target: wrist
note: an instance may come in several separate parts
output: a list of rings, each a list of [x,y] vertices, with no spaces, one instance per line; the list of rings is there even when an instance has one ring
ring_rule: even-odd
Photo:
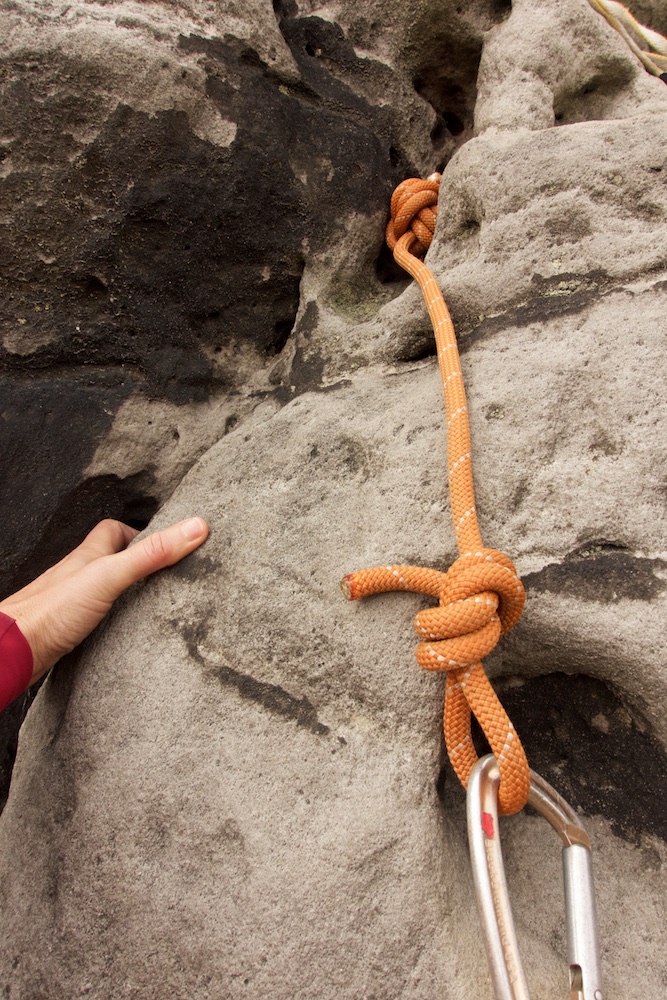
[[[26,690],[33,678],[34,663],[32,651],[28,641],[14,618],[0,611],[0,709],[6,706]]]

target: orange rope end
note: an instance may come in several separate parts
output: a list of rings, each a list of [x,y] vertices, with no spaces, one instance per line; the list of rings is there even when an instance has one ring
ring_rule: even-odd
[[[347,574],[340,582],[340,586],[344,596],[348,600],[354,600],[353,587],[351,580],[352,574]]]

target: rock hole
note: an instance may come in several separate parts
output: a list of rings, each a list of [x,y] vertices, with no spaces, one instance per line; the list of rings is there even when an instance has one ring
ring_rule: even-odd
[[[295,0],[273,0],[273,9],[278,19],[287,18],[292,18],[298,16],[298,6]]]
[[[32,687],[3,710],[0,716],[0,813],[4,808],[8,796],[13,767],[17,751],[19,731],[26,714],[40,687],[42,682]]]
[[[288,341],[294,327],[299,306],[301,280],[305,265],[303,260],[294,265],[295,274],[283,275],[280,288],[281,293],[274,305],[273,335],[265,348],[266,355],[273,356],[280,354]]]
[[[15,589],[25,585],[62,558],[80,543],[88,532],[101,520],[108,518],[120,520],[139,530],[143,530],[159,508],[159,501],[153,492],[153,475],[148,470],[125,478],[112,474],[101,475],[85,480],[67,494],[49,520],[30,554],[21,566],[13,583]]]
[[[633,83],[633,65],[624,59],[608,59],[605,66],[597,73],[574,88],[563,91],[556,95],[554,102],[554,117],[557,125],[565,125],[584,121],[605,120],[619,116],[618,107],[623,98],[623,91]]]
[[[250,46],[248,46],[241,51],[239,58],[241,63],[261,70],[265,65],[256,50]]]
[[[481,40],[475,38],[463,47],[459,41],[456,45],[447,39],[440,39],[429,52],[430,61],[419,68],[413,79],[413,85],[418,94],[431,105],[437,116],[431,132],[431,142],[436,149],[445,151],[445,164],[460,146],[472,136],[474,108],[477,94],[476,82],[482,48]]]
[[[288,320],[278,320],[274,325],[275,338],[268,352],[272,355],[276,355],[280,354],[290,337],[293,327],[294,322],[291,316]]]
[[[492,0],[491,7],[491,15],[497,23],[506,20],[510,15],[512,11],[512,0]]]
[[[92,478],[78,485],[64,499],[49,521],[30,554],[19,567],[12,581],[12,590],[20,589],[62,558],[80,543],[97,522],[108,517],[122,521],[139,530],[143,530],[159,508],[159,501],[152,493],[153,475],[147,471],[124,479],[114,475],[104,475]],[[19,728],[38,689],[36,685],[9,706],[0,716],[0,810],[5,807],[17,746]]]
[[[375,263],[375,273],[378,280],[382,285],[399,284],[406,287],[411,279],[406,273],[396,262],[393,254],[384,240],[382,246]]]
[[[422,338],[415,338],[412,347],[402,351],[399,361],[426,361],[427,358],[434,358],[438,352],[434,342],[433,333],[430,329]]]
[[[106,282],[98,274],[88,274],[83,276],[75,276],[74,281],[83,291],[87,295],[91,297],[98,297],[107,295],[109,290]]]
[[[450,133],[455,136],[460,134],[465,128],[464,122],[455,114],[450,112],[445,112],[443,116],[445,124]]]
[[[566,554],[563,561],[565,562],[580,559],[589,559],[594,558],[598,555],[610,552],[628,552],[628,546],[622,543],[618,542],[609,541],[605,539],[593,539],[583,542],[574,549]]]
[[[474,24],[479,30],[486,31],[509,16],[512,10],[512,0],[481,0],[481,2],[463,5],[459,3],[455,8],[457,13]]]
[[[311,76],[312,60],[324,57],[335,65],[354,70],[359,62],[354,51],[341,26],[337,23],[332,23],[318,16],[310,16],[300,17],[296,15],[292,17],[283,17],[279,22],[279,27],[301,70],[306,84],[312,84],[320,78],[318,69],[316,78]],[[303,54],[310,58],[304,60]]]
[[[647,833],[667,839],[667,806],[664,795],[655,793],[667,782],[667,754],[638,710],[630,705],[620,692],[607,683],[587,675],[557,672],[528,680],[505,679],[495,684],[502,701],[520,736],[532,767],[548,781],[583,815],[602,815],[609,821],[615,834],[635,844]]]
[[[454,777],[449,761],[446,758],[441,765],[436,783],[436,791],[439,799],[442,805],[446,806],[446,794],[448,791],[450,782],[449,779]]]
[[[462,236],[471,236],[477,234],[480,229],[480,224],[478,220],[474,219],[467,219],[462,222],[459,230]]]
[[[86,280],[85,289],[87,293],[92,295],[107,294],[108,292],[108,288],[105,282],[97,276],[93,275]]]
[[[449,132],[443,116],[438,116],[438,119],[430,134],[430,138],[432,143],[435,148],[439,148],[445,141]]]
[[[638,847],[644,834],[650,834],[667,841],[667,809],[664,796],[655,790],[664,788],[667,777],[667,753],[638,709],[630,705],[622,693],[609,684],[587,675],[555,672],[534,678],[507,677],[494,681],[494,686],[523,743],[531,768],[547,780],[581,815],[585,822],[587,816],[601,815],[608,820],[614,834]],[[443,758],[436,784],[438,796],[447,815],[461,809],[465,794],[454,775],[443,749]],[[480,757],[490,751],[488,745],[474,717],[472,727],[475,748]]]
[[[401,347],[397,355],[397,360],[401,362],[414,363],[432,358],[438,355],[433,332],[430,326],[415,332],[406,338]]]

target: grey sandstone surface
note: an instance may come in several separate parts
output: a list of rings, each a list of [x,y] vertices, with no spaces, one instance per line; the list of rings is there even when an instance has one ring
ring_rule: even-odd
[[[3,105],[0,210],[4,232],[1,337],[4,462],[23,457],[7,495],[3,586],[15,586],[106,514],[157,527],[197,511],[211,524],[208,543],[183,563],[133,589],[85,647],[53,670],[23,723],[9,799],[0,819],[0,993],[12,1000],[211,998],[397,1000],[492,998],[467,859],[463,796],[444,757],[440,727],[443,678],[418,671],[411,618],[426,601],[403,593],[346,604],[337,583],[350,570],[395,561],[446,568],[456,555],[447,498],[444,415],[432,337],[420,294],[381,248],[390,190],[404,177],[443,170],[436,237],[428,255],[457,325],[471,415],[478,511],[485,542],[512,556],[529,592],[524,617],[486,661],[536,768],[580,810],[593,839],[606,1000],[664,995],[667,980],[664,940],[666,840],[667,391],[667,86],[648,74],[585,0],[309,2],[2,2],[0,6]],[[559,847],[543,820],[525,813],[502,822],[506,861],[526,971],[534,996],[554,1000],[568,992]],[[632,8],[645,23],[666,32],[664,5],[646,2]]]

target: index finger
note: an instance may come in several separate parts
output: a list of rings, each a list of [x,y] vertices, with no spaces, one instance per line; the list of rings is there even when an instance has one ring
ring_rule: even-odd
[[[89,563],[83,570],[91,597],[111,604],[130,585],[159,570],[175,564],[202,544],[208,535],[208,524],[200,517],[194,517],[170,526],[163,530],[151,534],[120,552],[104,556]]]

